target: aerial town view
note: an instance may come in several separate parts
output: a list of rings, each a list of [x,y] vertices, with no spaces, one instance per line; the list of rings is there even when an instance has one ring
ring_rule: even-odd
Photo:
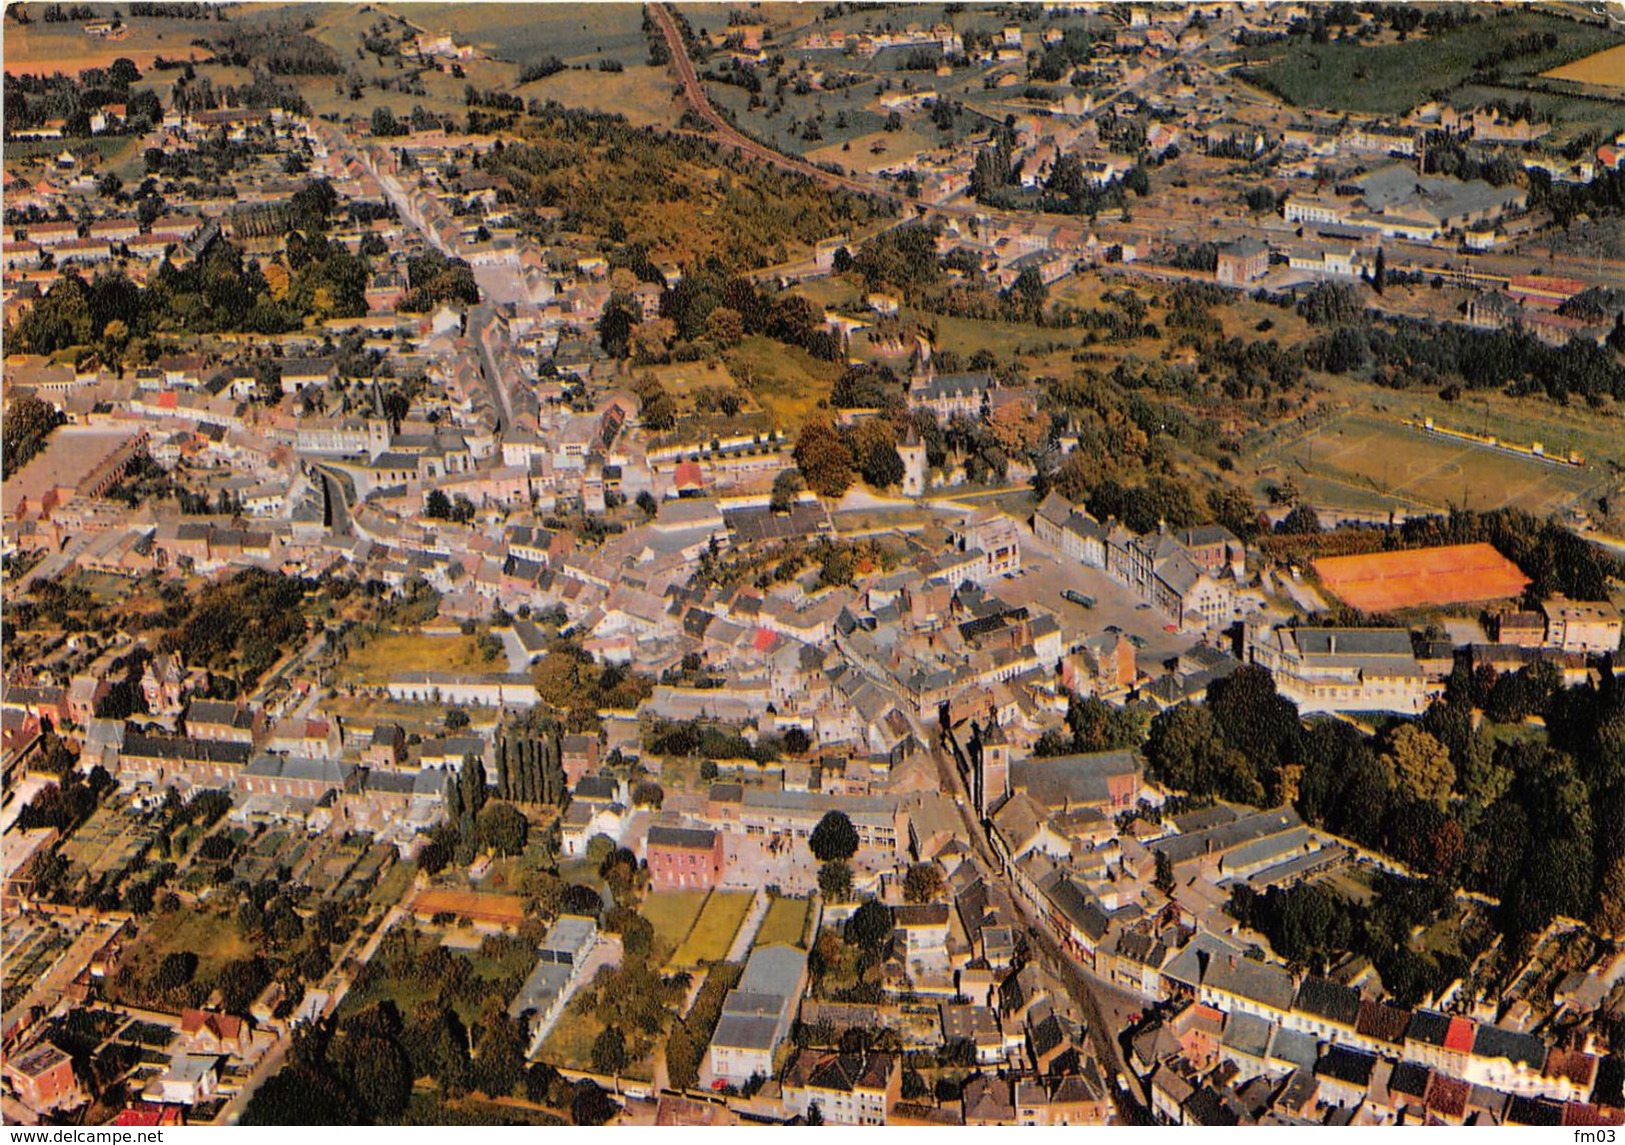
[[[3,10],[3,747],[0,1122],[130,1131],[94,1140],[151,1143],[180,1126],[1535,1126],[1597,1144],[1625,1131],[1625,13],[1622,3],[1161,2],[267,3],[27,0]]]

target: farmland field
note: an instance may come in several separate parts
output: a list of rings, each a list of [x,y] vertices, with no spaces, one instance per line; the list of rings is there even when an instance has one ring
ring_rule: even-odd
[[[208,58],[209,50],[192,46],[191,40],[219,30],[221,25],[213,21],[138,17],[128,19],[128,31],[120,39],[96,39],[85,34],[79,22],[48,24],[38,20],[23,26],[7,20],[5,30],[5,69],[13,74],[72,75],[90,68],[106,67],[119,58],[129,58],[144,75],[156,57],[176,60]]]
[[[1294,104],[1382,114],[1402,114],[1433,94],[1446,92],[1475,78],[1475,64],[1492,51],[1527,33],[1555,33],[1559,40],[1556,47],[1513,59],[1501,65],[1502,79],[1515,75],[1533,75],[1574,61],[1617,43],[1619,37],[1604,30],[1528,10],[1510,11],[1430,37],[1416,37],[1405,42],[1373,46],[1354,42],[1314,44],[1301,37],[1249,75]]]
[[[725,958],[754,897],[749,892],[733,892],[715,891],[708,897],[698,920],[673,957],[672,965],[679,967],[692,967]]]
[[[1274,451],[1282,474],[1301,484],[1306,476],[1322,484],[1315,494],[1322,504],[1362,510],[1386,504],[1436,509],[1453,504],[1481,511],[1510,505],[1541,514],[1555,512],[1599,480],[1595,471],[1539,462],[1475,445],[1435,437],[1380,415],[1353,414],[1342,417]],[[1343,489],[1356,496],[1346,502],[1339,494]]]
[[[1625,44],[1621,44],[1544,73],[1546,77],[1617,89],[1625,89]]]

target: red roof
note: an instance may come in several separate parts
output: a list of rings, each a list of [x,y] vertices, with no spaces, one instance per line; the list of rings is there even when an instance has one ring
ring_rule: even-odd
[[[177,409],[178,395],[175,391],[162,391],[157,396],[157,407],[163,409]]]
[[[1444,1042],[1445,1047],[1463,1053],[1471,1053],[1476,1033],[1476,1023],[1469,1019],[1457,1016],[1451,1018]]]
[[[674,484],[680,488],[700,488],[703,484],[703,475],[700,465],[693,461],[680,462],[675,468],[674,477]]]
[[[779,642],[778,634],[769,629],[758,627],[753,638],[753,647],[756,651],[765,653],[776,647]]]
[[[178,1126],[183,1124],[181,1107],[176,1105],[158,1105],[138,1102],[121,1111],[110,1124],[114,1126],[141,1127]]]

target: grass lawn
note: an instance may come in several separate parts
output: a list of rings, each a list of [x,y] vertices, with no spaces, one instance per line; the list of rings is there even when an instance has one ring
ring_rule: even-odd
[[[698,920],[673,957],[671,964],[677,967],[688,967],[725,959],[750,906],[753,897],[750,893],[715,891],[707,899]]]
[[[395,674],[411,672],[451,672],[477,674],[506,671],[506,658],[487,661],[481,657],[474,638],[461,635],[431,636],[416,632],[399,632],[377,637],[355,652],[338,669],[340,681],[383,685]]]
[[[394,864],[378,882],[368,896],[368,901],[374,905],[392,906],[402,901],[410,889],[416,869],[413,864],[402,861]]]
[[[771,417],[776,429],[792,436],[807,421],[821,401],[827,401],[833,383],[842,371],[842,365],[816,359],[798,347],[790,347],[756,334],[747,338],[727,354],[728,367]]]
[[[198,978],[207,978],[230,961],[252,955],[255,948],[238,928],[234,916],[221,918],[208,909],[181,909],[171,914],[155,913],[144,920],[142,933],[131,953],[138,962],[155,964],[167,953],[190,951],[198,956]]]
[[[449,1102],[433,1087],[425,1085],[414,1088],[404,1118],[406,1125],[465,1126],[559,1126],[568,1123],[553,1113],[521,1105],[500,1103],[471,1096]]]
[[[707,891],[654,891],[645,897],[639,912],[654,926],[657,947],[664,951],[674,951],[680,947],[692,929],[707,897]]]
[[[779,897],[772,902],[755,937],[755,945],[760,946],[776,943],[789,943],[800,946],[804,936],[810,900],[797,898]]]
[[[596,1015],[573,1000],[544,1040],[539,1056],[542,1060],[560,1067],[583,1069],[590,1068],[591,1046],[603,1027]]]

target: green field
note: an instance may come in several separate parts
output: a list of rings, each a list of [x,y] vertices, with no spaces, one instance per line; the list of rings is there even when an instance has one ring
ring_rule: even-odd
[[[605,72],[594,68],[572,68],[515,88],[515,93],[526,99],[553,100],[563,105],[608,114],[622,114],[634,125],[675,128],[682,109],[673,96],[673,81],[667,70],[626,60],[622,72]]]
[[[753,335],[745,339],[726,356],[732,372],[771,416],[774,426],[783,433],[794,434],[816,409],[820,401],[826,401],[834,381],[842,369],[841,365],[815,359],[798,347],[789,347],[760,335]]]
[[[389,11],[430,32],[446,31],[499,58],[525,65],[556,55],[568,64],[618,58],[625,65],[647,62],[648,48],[642,29],[642,6],[624,2],[583,5],[404,3],[387,5]]]
[[[725,959],[735,936],[748,911],[753,897],[749,892],[714,891],[707,899],[699,918],[672,958],[671,964],[676,967],[685,968]]]
[[[1415,36],[1405,42],[1374,45],[1352,42],[1311,43],[1307,37],[1296,37],[1261,66],[1249,70],[1249,76],[1296,105],[1391,115],[1404,113],[1426,99],[1444,94],[1483,75],[1474,65],[1492,51],[1528,33],[1554,33],[1560,38],[1556,47],[1501,63],[1498,68],[1502,82],[1518,76],[1534,76],[1618,43],[1620,37],[1602,29],[1530,10],[1507,8],[1479,21],[1433,37]]]
[[[1539,462],[1487,448],[1430,435],[1402,424],[1398,417],[1376,414],[1347,414],[1274,450],[1270,459],[1260,470],[1259,491],[1290,476],[1301,487],[1307,479],[1318,483],[1309,493],[1312,503],[1361,510],[1391,505],[1438,510],[1453,505],[1482,511],[1509,505],[1542,515],[1556,512],[1599,481],[1598,471]],[[1439,424],[1465,429],[1465,418]]]
[[[706,891],[669,891],[651,892],[645,898],[638,912],[654,926],[657,947],[665,951],[674,951],[681,945],[693,927],[706,898]]]
[[[780,897],[773,900],[754,939],[755,945],[760,946],[778,943],[802,945],[810,904],[807,899]]]

